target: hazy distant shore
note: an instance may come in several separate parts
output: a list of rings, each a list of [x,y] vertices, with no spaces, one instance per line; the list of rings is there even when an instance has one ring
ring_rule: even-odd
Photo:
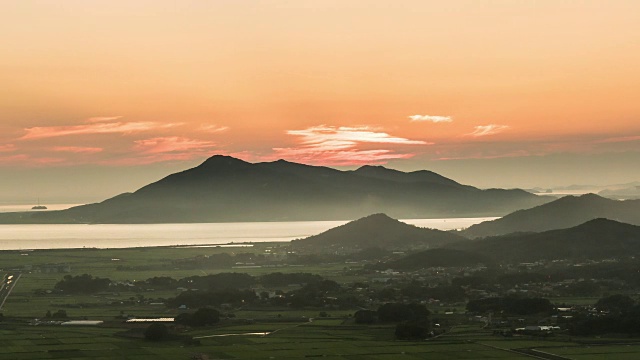
[[[79,248],[125,248],[171,246],[209,246],[244,243],[269,242],[285,242],[318,234],[327,230],[344,224],[349,221],[299,221],[295,222],[267,222],[221,223],[159,224],[100,224],[88,226],[81,224],[58,224],[0,225],[0,250],[64,249]],[[465,228],[484,221],[496,219],[493,217],[481,217],[477,218],[417,219],[401,220],[404,222],[421,227],[427,227],[442,230],[449,230]]]

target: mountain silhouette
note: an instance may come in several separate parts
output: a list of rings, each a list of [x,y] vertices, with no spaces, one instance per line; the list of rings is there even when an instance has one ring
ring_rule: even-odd
[[[596,218],[605,218],[636,225],[640,225],[640,200],[631,200],[621,201],[604,198],[594,194],[588,194],[580,196],[567,196],[546,204],[529,209],[516,211],[499,219],[474,225],[462,232],[467,237],[481,237],[507,234],[514,232],[536,232],[573,227]]]
[[[632,225],[611,220],[598,218],[568,229],[553,230],[537,233],[514,233],[506,235],[466,241],[453,244],[449,247],[480,254],[501,262],[512,261],[510,262],[563,259],[597,259],[634,256],[640,252],[640,226]]]
[[[521,190],[479,189],[461,184],[431,172],[421,171],[407,173],[380,167],[363,167],[354,171],[342,171],[326,167],[305,165],[282,160],[271,162],[251,163],[231,157],[217,155],[208,159],[199,166],[167,176],[132,193],[123,194],[99,203],[80,206],[65,210],[38,213],[0,214],[0,223],[155,223],[326,220],[351,220],[375,213],[384,212],[395,218],[426,218],[496,216],[545,203],[549,198],[536,196]]]
[[[416,227],[391,218],[384,214],[374,214],[326,231],[320,234],[299,240],[294,240],[291,245],[292,249],[308,252],[315,252],[350,253],[369,248],[377,248],[393,250],[408,249],[422,249],[440,246],[458,241],[470,241],[465,238],[454,233],[432,229]]]

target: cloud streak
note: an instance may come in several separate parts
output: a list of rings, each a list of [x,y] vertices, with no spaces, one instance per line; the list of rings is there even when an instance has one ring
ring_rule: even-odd
[[[299,146],[286,148],[274,148],[274,156],[308,164],[335,165],[335,166],[365,164],[375,164],[384,163],[391,159],[400,159],[413,157],[415,153],[405,152],[399,153],[387,148],[379,149],[362,148],[376,145],[395,146],[431,145],[424,141],[393,136],[370,127],[338,127],[322,125],[300,130],[289,130],[286,134],[295,136],[299,138]]]
[[[158,129],[165,129],[180,125],[175,123],[141,122],[114,122],[110,120],[104,120],[110,118],[101,118],[103,120],[97,121],[89,119],[85,124],[68,126],[34,127],[25,129],[26,133],[19,140],[32,140],[56,137],[78,135],[101,134],[127,134],[148,131]]]
[[[134,151],[144,154],[181,153],[194,152],[200,150],[207,150],[216,147],[215,143],[208,141],[191,139],[183,137],[158,137],[154,138],[135,141]]]
[[[92,117],[87,119],[86,122],[89,123],[108,122],[118,120],[124,117],[122,116],[109,116],[105,117]]]
[[[51,150],[56,152],[60,152],[79,153],[90,154],[102,152],[104,150],[103,148],[95,147],[86,147],[64,146],[57,146],[52,148],[51,149]]]
[[[222,126],[213,124],[214,125],[203,125],[198,129],[201,131],[207,132],[210,133],[217,133],[225,131],[229,129],[230,128],[226,126]]]
[[[467,136],[478,137],[494,135],[502,132],[509,129],[510,127],[506,125],[491,124],[487,125],[483,125],[475,126],[474,131],[465,135]]]
[[[426,115],[412,115],[408,117],[411,121],[418,122],[431,122],[435,123],[448,122],[452,122],[453,118],[450,116],[446,116]]]
[[[0,145],[0,152],[12,152],[17,150],[16,146],[13,144],[6,144],[4,145]]]

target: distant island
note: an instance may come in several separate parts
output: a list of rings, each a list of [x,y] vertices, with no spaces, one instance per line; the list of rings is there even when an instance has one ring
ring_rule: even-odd
[[[501,216],[517,210],[534,207],[552,201],[551,197],[538,196],[519,189],[493,189],[483,190],[457,182],[430,171],[403,172],[379,166],[364,166],[354,171],[343,171],[326,167],[305,165],[281,160],[273,162],[251,163],[231,157],[218,155],[210,158],[197,167],[173,174],[131,193],[125,193],[99,203],[79,206],[65,210],[27,213],[0,213],[0,223],[176,223],[321,220],[352,220],[374,213],[385,213],[394,218],[429,218]]]

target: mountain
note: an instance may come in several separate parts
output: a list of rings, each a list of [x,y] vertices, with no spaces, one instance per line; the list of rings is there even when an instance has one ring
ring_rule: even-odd
[[[606,219],[595,219],[569,229],[552,230],[539,233],[514,233],[507,235],[459,242],[448,246],[455,249],[477,253],[502,262],[529,262],[538,260],[569,259],[601,259],[615,257],[627,257],[640,253],[640,226],[632,225]]]
[[[529,209],[517,211],[498,219],[473,225],[461,233],[469,237],[481,237],[508,234],[514,232],[536,232],[573,227],[590,220],[598,218],[606,218],[640,226],[640,200],[631,200],[621,201],[604,198],[594,194],[587,194],[580,196],[567,196],[546,204]]]
[[[632,186],[632,187],[613,189],[608,189],[600,191],[598,194],[604,197],[615,199],[640,199],[640,186]]]
[[[291,244],[291,248],[299,252],[328,253],[351,253],[373,247],[392,250],[423,249],[431,247],[437,247],[459,241],[470,241],[465,238],[454,233],[431,229],[421,228],[398,221],[384,214],[374,214],[326,231],[320,234],[299,240],[294,240]]]
[[[472,187],[462,185],[452,180],[433,172],[426,170],[422,170],[406,173],[398,170],[388,169],[382,166],[375,166],[365,165],[354,171],[353,173],[361,176],[403,183],[415,183],[424,182],[451,186],[472,189]]]
[[[426,171],[406,173],[381,167],[363,167],[354,171],[342,171],[325,167],[304,165],[281,160],[273,162],[251,163],[227,156],[213,156],[197,167],[173,174],[129,194],[123,194],[99,203],[80,206],[65,210],[38,213],[0,214],[0,223],[158,223],[262,221],[335,220],[355,219],[373,213],[384,212],[396,218],[423,218],[500,216],[512,211],[542,204],[550,200],[520,190],[480,189],[463,185],[434,173]]]
[[[402,258],[374,266],[380,269],[388,269],[408,271],[432,267],[463,267],[491,263],[489,257],[475,253],[461,250],[442,248],[436,248],[414,253]]]

